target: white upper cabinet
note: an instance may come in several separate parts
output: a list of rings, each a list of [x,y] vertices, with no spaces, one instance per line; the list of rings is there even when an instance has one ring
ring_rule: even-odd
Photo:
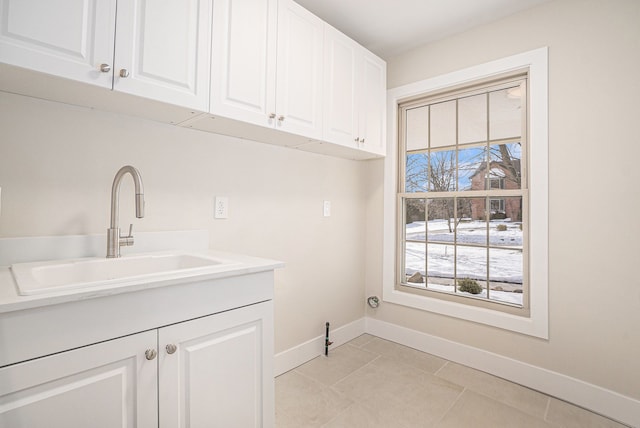
[[[275,90],[277,4],[275,0],[216,0],[214,4],[213,17],[213,28],[210,113],[260,125],[265,125],[274,108]]]
[[[118,0],[118,8],[115,45],[114,68],[114,89],[123,92],[204,111],[208,110],[209,99],[211,0],[185,0],[177,1],[155,0]]]
[[[324,140],[333,143],[384,155],[385,106],[386,86],[386,63],[331,26],[325,25],[325,31],[324,126]]]
[[[111,67],[113,62],[116,6],[116,0],[0,0],[0,61],[9,64],[69,79],[81,81],[108,88],[112,88],[112,76]]]
[[[385,156],[386,98],[386,63],[291,0],[0,0],[0,72],[6,73],[0,81],[0,89],[62,102],[127,113],[198,129],[353,159]],[[52,82],[48,75],[69,79]],[[118,94],[105,92],[100,88],[111,89]],[[89,83],[91,88],[75,82]]]
[[[300,6],[292,0],[280,0],[278,10],[278,38],[277,61],[276,101],[275,110],[278,129],[316,139],[322,139],[322,117],[323,93],[322,89],[323,73],[323,40],[324,22],[320,19]]]
[[[375,55],[361,48],[361,71],[359,75],[359,81],[360,85],[358,94],[359,118],[358,135],[360,147],[367,151],[382,155],[386,154],[386,63]]]
[[[328,25],[325,26],[325,54],[324,65],[325,71],[324,90],[325,94],[324,113],[324,140],[350,147],[357,147],[358,133],[358,123],[359,119],[357,114],[358,102],[357,94],[358,90],[357,73],[359,52],[359,46],[351,39]]]
[[[116,0],[0,0],[0,62],[104,87],[172,104],[204,111],[208,110],[210,35],[210,0],[187,0],[176,2],[161,0],[118,0],[116,10]]]
[[[318,18],[291,0],[219,0],[214,3],[214,22],[211,99],[211,114],[278,129],[312,138],[322,138],[322,89],[322,64],[323,22]]]

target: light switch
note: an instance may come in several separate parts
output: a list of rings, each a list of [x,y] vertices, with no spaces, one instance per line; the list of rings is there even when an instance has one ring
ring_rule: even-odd
[[[323,213],[324,217],[327,217],[331,216],[331,202],[327,200],[325,200],[323,204]]]
[[[228,206],[229,202],[228,197],[224,196],[215,197],[214,210],[214,219],[228,219]]]

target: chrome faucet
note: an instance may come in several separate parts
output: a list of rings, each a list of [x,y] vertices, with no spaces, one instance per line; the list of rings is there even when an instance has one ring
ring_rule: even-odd
[[[107,233],[107,258],[115,258],[120,257],[120,246],[131,246],[135,243],[132,233],[133,224],[130,225],[128,236],[120,236],[119,219],[119,194],[121,181],[125,174],[130,173],[134,181],[135,191],[135,202],[136,218],[144,218],[144,193],[142,180],[139,171],[133,167],[128,165],[121,168],[116,174],[112,185],[111,202],[111,212],[110,227]]]

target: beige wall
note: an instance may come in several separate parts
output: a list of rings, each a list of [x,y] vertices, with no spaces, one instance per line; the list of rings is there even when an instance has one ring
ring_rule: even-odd
[[[146,217],[139,220],[134,218],[132,180],[126,179],[121,190],[121,226],[134,222],[134,231],[205,229],[210,230],[210,247],[218,249],[282,260],[287,266],[276,272],[276,353],[323,334],[325,320],[338,327],[364,316],[364,230],[363,163],[345,160],[180,128],[140,119],[8,94],[0,92],[0,184],[1,190],[0,237],[107,233],[111,185],[115,172],[124,164],[132,164],[141,171],[145,187]],[[227,220],[213,220],[213,199],[215,195],[229,196],[231,217]],[[325,198],[332,203],[332,216],[324,219],[322,209]]]
[[[640,370],[636,370],[640,355],[640,276],[637,271],[640,260],[640,191],[640,146],[638,139],[640,85],[637,75],[640,68],[640,0],[556,0],[485,26],[415,49],[388,62],[388,88],[394,87],[544,46],[549,46],[550,275],[549,279],[550,337],[547,341],[386,303],[376,310],[367,309],[368,316],[490,351],[592,383],[634,398],[640,398]],[[370,185],[366,211],[371,214],[367,221],[367,295],[381,295],[382,195],[382,161],[367,164]]]

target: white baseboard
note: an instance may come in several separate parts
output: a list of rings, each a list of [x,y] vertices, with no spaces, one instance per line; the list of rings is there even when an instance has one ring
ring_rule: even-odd
[[[365,321],[365,332],[369,334],[438,356],[457,363],[483,371],[574,404],[633,427],[640,427],[640,401],[604,388],[549,370],[480,349],[450,341],[442,338],[367,317]]]
[[[321,335],[308,341],[279,353],[275,355],[274,366],[275,377],[279,375],[295,368],[316,357],[324,354],[325,336]],[[330,329],[330,339],[333,343],[330,347],[335,347],[343,344],[365,333],[365,318],[361,318],[346,325],[334,329]]]

